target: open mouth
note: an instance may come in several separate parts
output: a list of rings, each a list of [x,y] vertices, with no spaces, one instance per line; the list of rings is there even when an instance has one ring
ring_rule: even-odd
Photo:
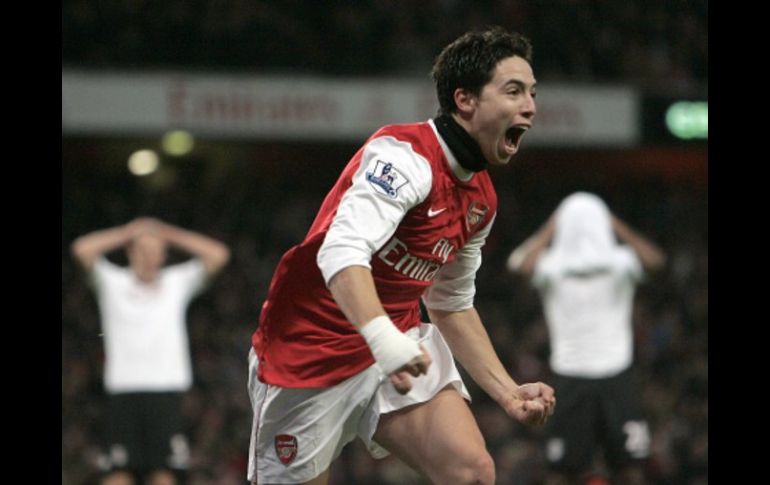
[[[506,132],[506,145],[514,149],[517,149],[524,134],[528,130],[529,126],[525,125],[516,125],[509,128]]]

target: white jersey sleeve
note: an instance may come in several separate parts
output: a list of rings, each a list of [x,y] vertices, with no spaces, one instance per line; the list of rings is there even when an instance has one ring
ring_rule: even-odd
[[[458,253],[454,261],[446,265],[438,272],[434,284],[426,290],[423,296],[423,301],[428,309],[448,311],[461,311],[473,307],[475,292],[475,279],[476,273],[482,262],[481,250],[494,222],[496,214],[485,228],[476,233]]]
[[[183,291],[186,301],[189,301],[198,294],[204,290],[208,281],[208,276],[203,261],[199,258],[195,257],[185,262],[170,266],[164,269],[165,274],[176,282]]]
[[[100,255],[96,260],[91,271],[88,276],[88,281],[97,293],[103,290],[111,279],[118,277],[117,275],[124,273],[126,271],[119,266],[114,264],[107,259],[104,255]]]
[[[633,281],[638,282],[642,281],[645,277],[643,267],[635,251],[631,247],[624,245],[620,245],[616,253],[616,265],[626,271],[629,276]]]
[[[629,247],[625,245],[618,245],[612,249],[609,268],[616,274],[626,277],[637,283],[643,280],[644,276],[643,268],[637,254]],[[544,290],[556,278],[565,271],[560,259],[553,256],[550,250],[541,254],[535,266],[532,278],[532,285],[539,290]]]
[[[370,260],[373,253],[391,237],[407,211],[425,200],[431,190],[432,174],[429,162],[413,150],[410,144],[388,136],[372,139],[364,148],[360,166],[353,178],[352,185],[343,196],[324,241],[318,252],[317,262],[327,285],[333,276],[344,268],[355,265],[371,268]]]
[[[549,256],[551,251],[548,248],[539,255],[539,256],[535,264],[531,281],[532,286],[537,289],[541,290],[545,288],[550,280],[555,276],[556,272],[553,262],[553,258]]]

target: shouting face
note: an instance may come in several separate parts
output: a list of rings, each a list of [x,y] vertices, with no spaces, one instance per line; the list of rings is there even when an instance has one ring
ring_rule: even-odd
[[[518,150],[524,134],[531,126],[536,112],[535,99],[535,87],[536,83],[531,66],[524,58],[513,56],[504,59],[497,64],[492,79],[482,89],[478,96],[466,94],[464,102],[458,102],[460,121],[479,144],[482,152],[488,162],[493,165],[506,165]]]

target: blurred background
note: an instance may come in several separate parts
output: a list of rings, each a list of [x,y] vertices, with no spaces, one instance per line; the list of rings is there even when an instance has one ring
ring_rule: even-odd
[[[538,114],[520,152],[509,167],[491,169],[501,205],[477,281],[477,306],[499,353],[517,381],[548,380],[548,339],[538,295],[525,281],[504,272],[507,254],[542,224],[566,194],[585,189],[602,196],[615,213],[662,246],[669,257],[667,269],[639,289],[635,308],[636,360],[644,381],[643,405],[652,430],[652,454],[647,470],[652,484],[700,484],[708,482],[708,29],[708,1],[446,0],[276,1],[200,0],[63,0],[62,15],[62,484],[95,484],[104,414],[103,353],[96,302],[69,253],[69,244],[79,235],[148,214],[217,238],[231,246],[232,260],[207,291],[194,301],[187,315],[196,383],[184,402],[193,458],[189,484],[244,485],[251,417],[246,388],[247,354],[260,307],[279,256],[303,238],[327,190],[366,137],[382,124],[419,121],[435,116],[437,105],[428,73],[441,47],[467,30],[495,23],[526,34],[534,42],[534,69],[538,82]],[[517,425],[467,379],[474,401],[473,409],[498,466],[498,483],[541,484],[545,470],[541,431]],[[358,442],[347,449],[332,470],[332,484],[420,483],[413,473],[393,459],[373,462]],[[125,257],[115,252],[112,260],[125,264]]]

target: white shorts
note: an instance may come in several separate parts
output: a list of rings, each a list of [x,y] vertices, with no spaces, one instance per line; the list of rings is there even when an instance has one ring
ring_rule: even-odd
[[[258,479],[258,483],[300,483],[313,479],[329,468],[332,461],[338,457],[344,446],[357,436],[361,438],[374,458],[385,458],[389,453],[372,439],[377,427],[380,415],[429,400],[450,383],[469,402],[470,396],[457,369],[451,352],[443,337],[434,325],[424,323],[406,333],[424,346],[432,358],[428,373],[417,378],[411,377],[413,388],[405,395],[400,395],[376,364],[330,388],[297,389],[280,387],[263,383],[256,378],[257,361],[253,348],[249,355],[249,393],[254,414],[249,453],[248,480]]]

